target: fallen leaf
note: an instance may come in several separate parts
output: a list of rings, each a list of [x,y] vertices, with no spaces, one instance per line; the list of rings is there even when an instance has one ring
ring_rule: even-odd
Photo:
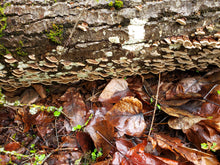
[[[74,149],[78,149],[78,145],[76,140],[77,139],[70,136],[65,136],[61,138],[62,142],[63,143],[59,145],[63,148],[72,148],[74,151]]]
[[[130,148],[134,147],[134,144],[130,141],[126,139],[122,138],[118,138],[120,139],[116,139],[116,146],[117,150],[121,152],[122,154],[126,155],[126,154],[129,150]]]
[[[24,91],[25,92],[21,95],[20,102],[20,103],[25,104],[30,104],[28,105],[35,103],[39,97],[38,93],[33,89],[32,88],[28,88],[28,89]]]
[[[71,119],[70,123],[72,127],[74,127],[78,125],[84,125],[85,121],[86,123],[86,118],[87,110],[86,106],[83,100],[81,95],[75,90],[77,89],[70,87],[72,88],[68,88],[66,92],[65,92],[63,96],[61,96],[60,100],[64,102],[63,105],[63,112]]]
[[[109,159],[107,160],[102,161],[92,164],[95,165],[110,165],[111,164],[111,160]]]
[[[195,124],[201,121],[202,120],[206,120],[206,118],[203,118],[199,116],[195,116],[193,117],[185,117],[173,118],[169,119],[168,124],[171,128],[179,130],[182,129],[188,129],[190,128]]]
[[[79,131],[78,133],[77,131],[76,138],[76,139],[81,148],[84,153],[86,153],[90,151],[93,151],[95,147],[93,142],[89,134],[85,132]]]
[[[137,99],[133,97],[126,97],[122,99],[122,100],[115,104],[111,110],[107,112],[106,117],[107,120],[115,127],[119,130],[119,131],[131,136],[141,136],[146,127],[146,124],[144,119],[143,112],[142,103]]]
[[[200,150],[193,149],[186,147],[182,144],[180,139],[176,138],[168,137],[170,136],[164,135],[154,134],[153,138],[150,140],[156,140],[156,141],[158,145],[159,146],[164,149],[167,149],[175,153],[176,154],[178,154],[187,160],[197,165],[212,165],[209,163],[217,164],[215,165],[219,164],[218,160],[216,159],[214,155],[199,151]]]
[[[0,164],[3,165],[8,165],[8,164],[10,160],[10,158],[6,155],[0,155]]]
[[[48,134],[52,132],[54,128],[53,129],[52,125],[50,125],[53,120],[54,120],[54,116],[50,115],[49,114],[49,113],[42,111],[39,113],[38,113],[32,121],[31,124],[36,125],[37,125],[37,127],[38,133],[42,136],[40,137],[44,137],[47,133]]]
[[[150,90],[150,85],[146,82],[148,81],[144,81],[144,78],[141,76],[133,76],[135,77],[131,77],[127,79],[128,85],[130,90],[134,93],[135,93],[136,97],[142,101],[142,102],[148,104],[146,105],[150,105],[150,101],[151,95],[153,95],[151,91],[146,91],[144,91],[149,89]],[[144,86],[146,86],[144,87],[148,89],[144,89],[143,85]]]
[[[206,121],[202,121],[194,125],[189,129],[183,130],[183,131],[186,135],[189,140],[190,141],[199,149],[201,149],[201,143],[205,143],[209,142],[213,144],[213,143],[217,143],[216,144],[213,149],[214,150],[219,150],[220,148],[220,136],[219,132],[215,129],[206,124]]]
[[[123,79],[112,79],[105,88],[100,95],[98,99],[98,101],[102,102],[115,103],[123,97],[128,96],[130,91],[129,90],[127,81]]]
[[[163,161],[152,155],[148,153],[145,153],[144,150],[146,146],[146,141],[143,141],[145,142],[139,144],[132,148],[127,152],[126,157],[129,159],[124,159],[122,160],[122,164],[126,164],[139,165],[167,165],[167,164],[163,162]]]
[[[4,146],[4,149],[7,151],[15,151],[19,149],[20,148],[20,144],[17,142],[11,142],[7,144]]]
[[[86,126],[84,130],[87,132],[88,132],[92,139],[96,148],[98,149],[102,148],[103,154],[102,158],[105,158],[108,154],[110,151],[112,147],[109,143],[111,143],[113,140],[114,134],[114,130],[113,126],[109,123],[99,111],[96,111],[95,115],[94,116],[88,125]]]

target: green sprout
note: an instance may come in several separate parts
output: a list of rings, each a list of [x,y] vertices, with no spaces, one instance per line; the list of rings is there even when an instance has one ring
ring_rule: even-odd
[[[160,111],[161,110],[161,106],[158,104],[157,103],[157,107]]]
[[[96,147],[92,153],[91,152],[91,157],[93,161],[96,161],[97,158],[103,155],[102,150],[102,148],[99,149],[99,151],[97,151]]]
[[[150,104],[152,104],[154,100],[151,96],[150,100]]]
[[[91,114],[88,119],[85,123],[84,125],[78,125],[72,128],[72,131],[75,131],[83,129],[83,127],[87,126],[90,120],[92,119],[93,115],[94,114]]]
[[[215,148],[217,145],[218,144],[214,142],[212,143],[209,142],[205,143],[201,143],[201,148],[205,150],[210,150],[214,152],[216,151]]]
[[[220,90],[217,90],[217,94],[220,95]]]

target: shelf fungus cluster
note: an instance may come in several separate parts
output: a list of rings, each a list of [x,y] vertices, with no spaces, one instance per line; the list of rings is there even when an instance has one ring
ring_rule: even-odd
[[[72,51],[66,56],[62,56],[60,50],[64,50],[64,47],[60,46],[43,55],[37,57],[33,54],[28,55],[23,61],[18,57],[11,54],[5,54],[0,62],[0,84],[3,89],[8,91],[12,91],[18,88],[31,86],[32,84],[39,83],[47,85],[50,85],[54,83],[60,83],[64,84],[77,82],[81,80],[86,80],[90,81],[103,79],[109,77],[123,77],[138,74],[145,74],[150,73],[157,74],[161,72],[177,70],[187,70],[195,68],[197,70],[202,70],[206,68],[210,65],[220,67],[220,32],[213,31],[213,26],[211,25],[202,28],[197,28],[193,35],[172,36],[164,38],[160,40],[149,43],[141,43],[140,49],[136,50],[127,50],[122,48],[118,49],[110,49],[107,47],[97,50],[88,51],[84,58],[79,57]],[[119,45],[120,43],[119,36],[109,38],[110,43]],[[83,52],[81,48],[76,45],[75,52]],[[205,35],[207,31],[209,34]]]

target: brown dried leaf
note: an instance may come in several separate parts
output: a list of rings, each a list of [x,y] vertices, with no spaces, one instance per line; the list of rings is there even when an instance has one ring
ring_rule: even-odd
[[[147,94],[145,90],[144,90],[143,86],[144,84],[145,88],[147,88],[146,90],[151,87],[150,86],[147,82],[148,81],[144,81],[143,83],[144,77],[140,76],[133,76],[135,77],[131,77],[127,79],[129,88],[132,92],[136,94],[136,97],[142,101],[142,102],[148,104],[146,105],[150,105],[150,98],[152,97],[148,96],[148,94],[150,95],[152,94],[149,90]]]
[[[103,116],[99,114],[99,111],[97,111],[94,117],[90,122],[85,128],[85,131],[88,132],[91,137],[93,141],[95,146],[97,149],[102,148],[103,152],[103,158],[107,156],[110,151],[112,146],[108,143],[113,141],[114,133],[114,129],[112,125],[106,120],[105,120]]]
[[[85,104],[83,100],[81,95],[75,90],[77,89],[70,87],[72,88],[68,88],[64,95],[59,99],[62,101],[64,101],[63,106],[63,111],[71,120],[71,126],[74,127],[78,125],[83,125],[85,123],[86,119],[87,109]]]
[[[78,145],[76,139],[70,136],[65,136],[61,138],[62,140],[62,144],[60,146],[63,148],[70,148],[77,149],[78,147],[77,148]]]
[[[39,97],[38,93],[33,89],[31,88],[29,88],[26,90],[25,91],[21,96],[20,102],[24,104],[32,104],[36,102]]]
[[[130,148],[134,147],[134,144],[130,141],[127,140],[123,138],[120,138],[116,140],[116,146],[117,150],[121,152],[122,154],[126,155],[126,154],[129,150]]]
[[[86,153],[90,151],[93,151],[95,147],[94,146],[93,142],[89,134],[85,132],[80,132],[82,131],[78,132],[77,131],[76,138],[76,139],[81,148],[84,153]]]
[[[190,129],[184,130],[183,131],[186,135],[189,140],[190,141],[199,149],[201,149],[201,143],[216,143],[216,146],[214,146],[213,150],[219,150],[220,148],[220,136],[219,132],[215,129],[206,124],[206,121],[202,121],[197,124],[191,127]]]
[[[171,86],[169,88],[166,92],[166,100],[181,99],[186,99],[190,98],[190,99],[194,98],[198,98],[201,97],[201,94],[197,93],[201,90],[201,85],[198,81],[198,83],[195,82],[197,82],[196,78],[185,78],[178,83]]]
[[[106,160],[92,164],[95,165],[110,165],[111,164],[111,160],[109,159],[107,160]]]
[[[98,101],[102,102],[115,103],[123,97],[130,95],[129,93],[130,93],[128,86],[128,84],[126,80],[122,79],[112,79],[105,88],[102,92],[98,99]]]
[[[181,106],[167,106],[166,104],[166,100],[165,102],[161,102],[162,104],[161,103],[161,108],[163,111],[171,116],[176,117],[181,117],[181,118],[185,117],[192,118],[197,117],[193,114],[199,114],[199,113],[201,110],[201,106],[203,105],[204,101],[198,100],[189,100],[185,102],[184,103],[184,104],[179,105]],[[183,120],[185,120],[184,118]]]
[[[54,116],[50,115],[49,114],[49,113],[43,111],[42,113],[42,111],[36,115],[32,122],[33,125],[37,125],[38,129],[37,129],[39,133],[42,137],[52,132],[54,128],[51,126],[49,126],[52,121],[54,120]]]
[[[144,165],[153,165],[151,164],[158,165],[168,165],[153,155],[149,154],[150,153],[145,153],[144,150],[146,146],[146,141],[143,141],[145,142],[139,144],[132,148],[127,152],[126,157],[128,158],[127,160],[125,159],[122,160],[122,164],[126,164],[139,165],[143,164]]]
[[[4,146],[4,149],[7,151],[15,151],[19,149],[20,148],[20,144],[17,142],[11,142],[7,144]]]
[[[106,117],[109,122],[121,132],[131,136],[141,136],[146,127],[146,125],[143,114],[142,103],[137,99],[133,97],[126,97],[122,99],[122,100],[115,104],[111,110],[107,112]]]
[[[8,164],[10,160],[10,158],[6,155],[0,155],[0,164],[3,165],[8,165]]]
[[[177,129],[188,129],[190,128],[195,124],[201,121],[202,120],[206,120],[206,118],[203,118],[199,116],[196,116],[192,117],[185,117],[173,118],[169,119],[168,124],[171,128],[179,130]]]
[[[193,149],[186,147],[180,142],[181,140],[177,138],[172,138],[168,136],[164,135],[154,134],[154,135],[153,139],[157,141],[158,146],[159,146],[162,148],[171,150],[173,152],[177,153],[187,160],[197,165],[212,165],[209,163],[217,164],[215,165],[219,164],[218,160],[216,159],[214,155],[203,152]]]

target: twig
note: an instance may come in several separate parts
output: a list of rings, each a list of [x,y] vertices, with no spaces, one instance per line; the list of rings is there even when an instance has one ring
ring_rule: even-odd
[[[56,124],[57,126],[56,122],[56,118],[55,120],[55,131],[57,142],[58,147],[59,146],[59,142],[57,130]]]
[[[148,138],[151,134],[152,128],[154,123],[155,115],[157,107],[158,99],[160,84],[160,74],[159,72],[159,77],[157,89],[156,96],[155,100],[156,98],[155,102],[153,114],[151,123],[150,128],[148,135]]]
[[[85,6],[81,12],[80,13],[78,17],[72,30],[67,41],[64,46],[64,47],[68,47],[69,44],[75,31],[76,31],[76,28],[82,15],[87,7],[89,2],[91,1],[89,0],[87,0],[85,4]],[[69,50],[68,48],[65,53],[68,53],[68,49]]]

